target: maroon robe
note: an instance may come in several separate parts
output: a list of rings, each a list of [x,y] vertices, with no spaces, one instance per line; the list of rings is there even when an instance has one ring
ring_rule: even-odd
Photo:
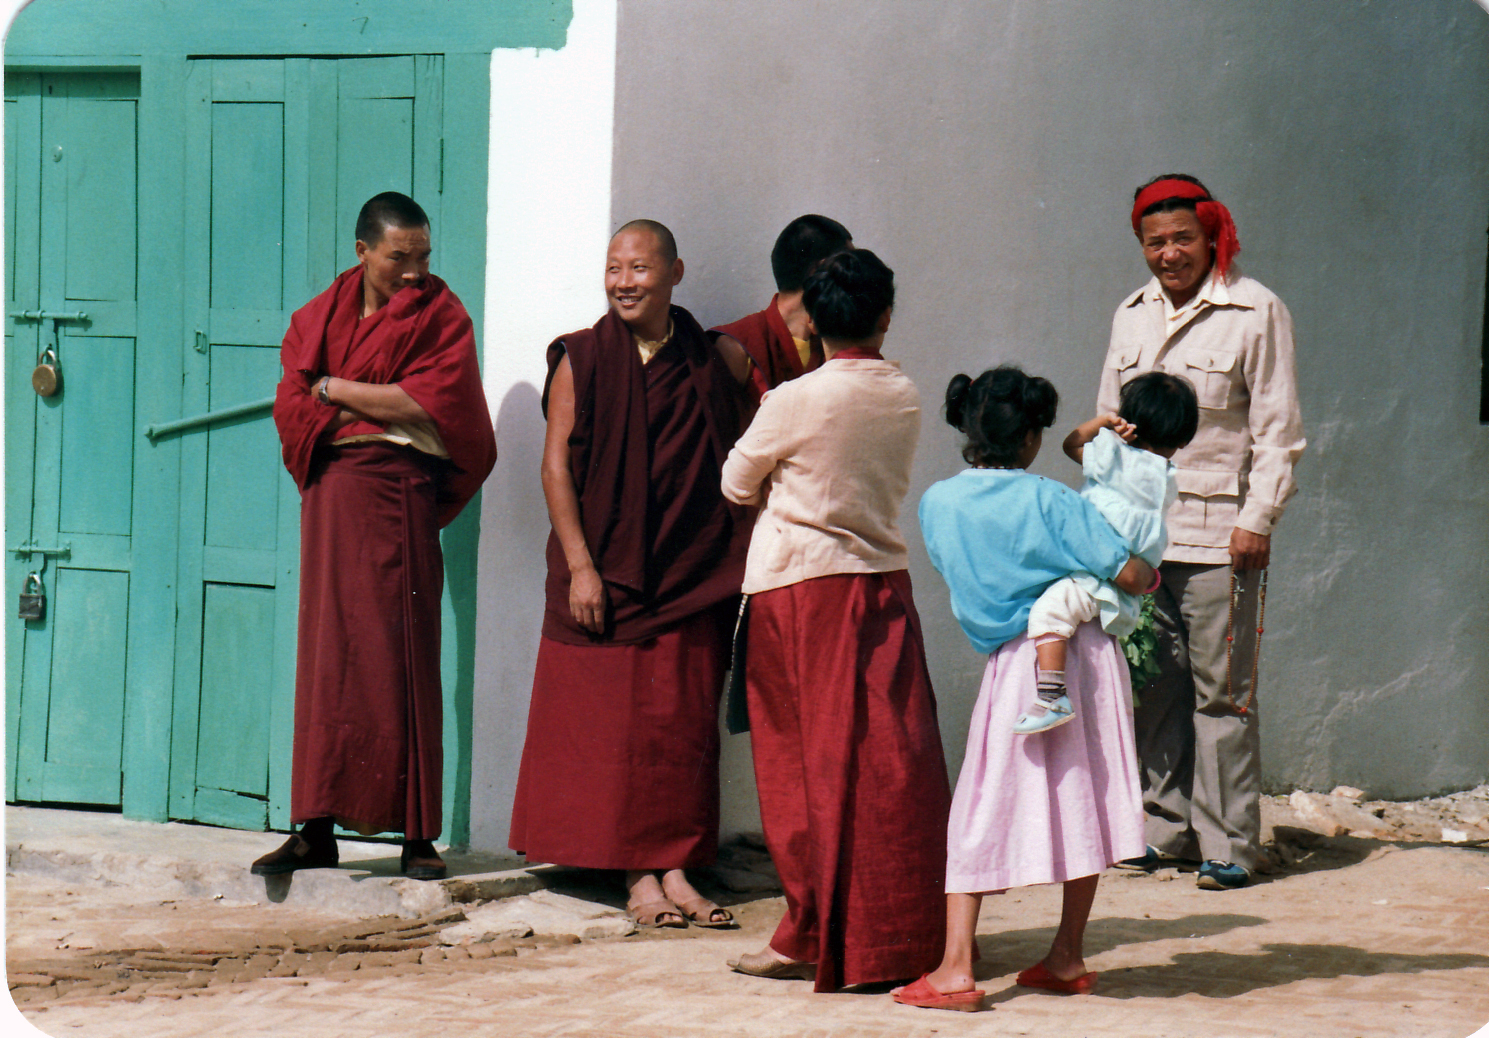
[[[918,977],[940,963],[945,937],[944,877],[950,792],[920,630],[907,571],[822,576],[750,596],[747,680],[755,770],[766,842],[785,889],[788,908],[769,945],[790,959],[817,963],[816,991],[834,991],[843,986]]]
[[[824,357],[820,343],[814,341],[808,363],[803,367],[794,339],[777,307],[779,296],[775,295],[764,310],[744,317],[735,322],[712,329],[712,333],[728,335],[740,342],[754,362],[751,374],[752,394],[756,402],[770,389],[821,366]]]
[[[495,442],[477,366],[471,320],[445,283],[431,276],[417,288],[403,289],[376,313],[362,320],[362,270],[357,266],[339,276],[329,289],[295,313],[282,348],[284,371],[274,409],[287,467],[302,490],[301,576],[291,814],[294,823],[327,816],[379,830],[403,832],[408,839],[434,839],[441,831],[441,773],[440,600],[443,578],[438,529],[458,515],[495,463]],[[441,459],[385,440],[333,446],[329,429],[338,409],[313,398],[311,387],[324,374],[375,384],[398,384],[429,413],[451,458]],[[337,437],[384,430],[380,423],[358,421],[334,433]]]
[[[718,833],[718,704],[749,534],[748,513],[726,503],[720,490],[720,468],[737,433],[736,388],[726,366],[688,311],[672,308],[673,339],[644,366],[625,323],[611,310],[594,328],[566,336],[549,346],[549,378],[567,354],[574,374],[575,425],[568,444],[585,539],[608,594],[607,629],[599,636],[579,628],[568,609],[569,570],[556,534],[549,538],[546,608],[509,842],[532,860],[598,868],[667,869],[708,863],[716,853]]]

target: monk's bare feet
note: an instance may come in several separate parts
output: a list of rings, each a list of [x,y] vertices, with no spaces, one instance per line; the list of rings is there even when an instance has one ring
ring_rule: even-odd
[[[683,928],[687,926],[687,920],[679,908],[664,892],[661,879],[655,871],[627,871],[626,878],[628,893],[627,910],[638,925],[659,928]]]
[[[968,991],[975,987],[975,981],[970,971],[943,967],[925,975],[925,979],[935,991],[944,994]],[[908,985],[892,989],[891,994],[896,994],[904,990]]]
[[[714,928],[732,927],[734,922],[731,914],[700,894],[689,882],[683,869],[665,871],[661,879],[661,888],[666,897],[680,908],[687,919],[695,925]]]

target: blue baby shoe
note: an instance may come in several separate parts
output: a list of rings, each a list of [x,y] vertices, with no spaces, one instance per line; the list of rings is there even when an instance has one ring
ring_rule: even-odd
[[[1076,715],[1067,695],[1062,695],[1052,702],[1036,700],[1025,713],[1020,716],[1013,727],[1015,734],[1035,734],[1055,728],[1073,719]]]

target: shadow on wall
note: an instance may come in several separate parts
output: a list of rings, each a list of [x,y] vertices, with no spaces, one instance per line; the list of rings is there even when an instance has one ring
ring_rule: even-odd
[[[471,846],[484,850],[506,849],[512,801],[523,743],[544,603],[545,551],[549,525],[539,476],[545,426],[538,389],[523,381],[512,387],[502,399],[497,418],[498,462],[483,491],[481,553],[478,577],[471,794]]]

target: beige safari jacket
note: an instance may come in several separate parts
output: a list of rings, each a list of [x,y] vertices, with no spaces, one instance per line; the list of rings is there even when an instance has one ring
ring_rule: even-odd
[[[1198,433],[1189,445],[1174,455],[1179,495],[1167,518],[1169,544],[1164,556],[1167,561],[1215,564],[1230,563],[1229,540],[1234,527],[1270,536],[1296,486],[1293,470],[1306,447],[1296,389],[1292,319],[1281,299],[1256,281],[1232,271],[1224,282],[1212,275],[1194,301],[1174,313],[1155,278],[1117,308],[1098,394],[1098,412],[1117,411],[1121,386],[1140,374],[1155,369],[1184,376],[1195,385],[1200,410]]]

